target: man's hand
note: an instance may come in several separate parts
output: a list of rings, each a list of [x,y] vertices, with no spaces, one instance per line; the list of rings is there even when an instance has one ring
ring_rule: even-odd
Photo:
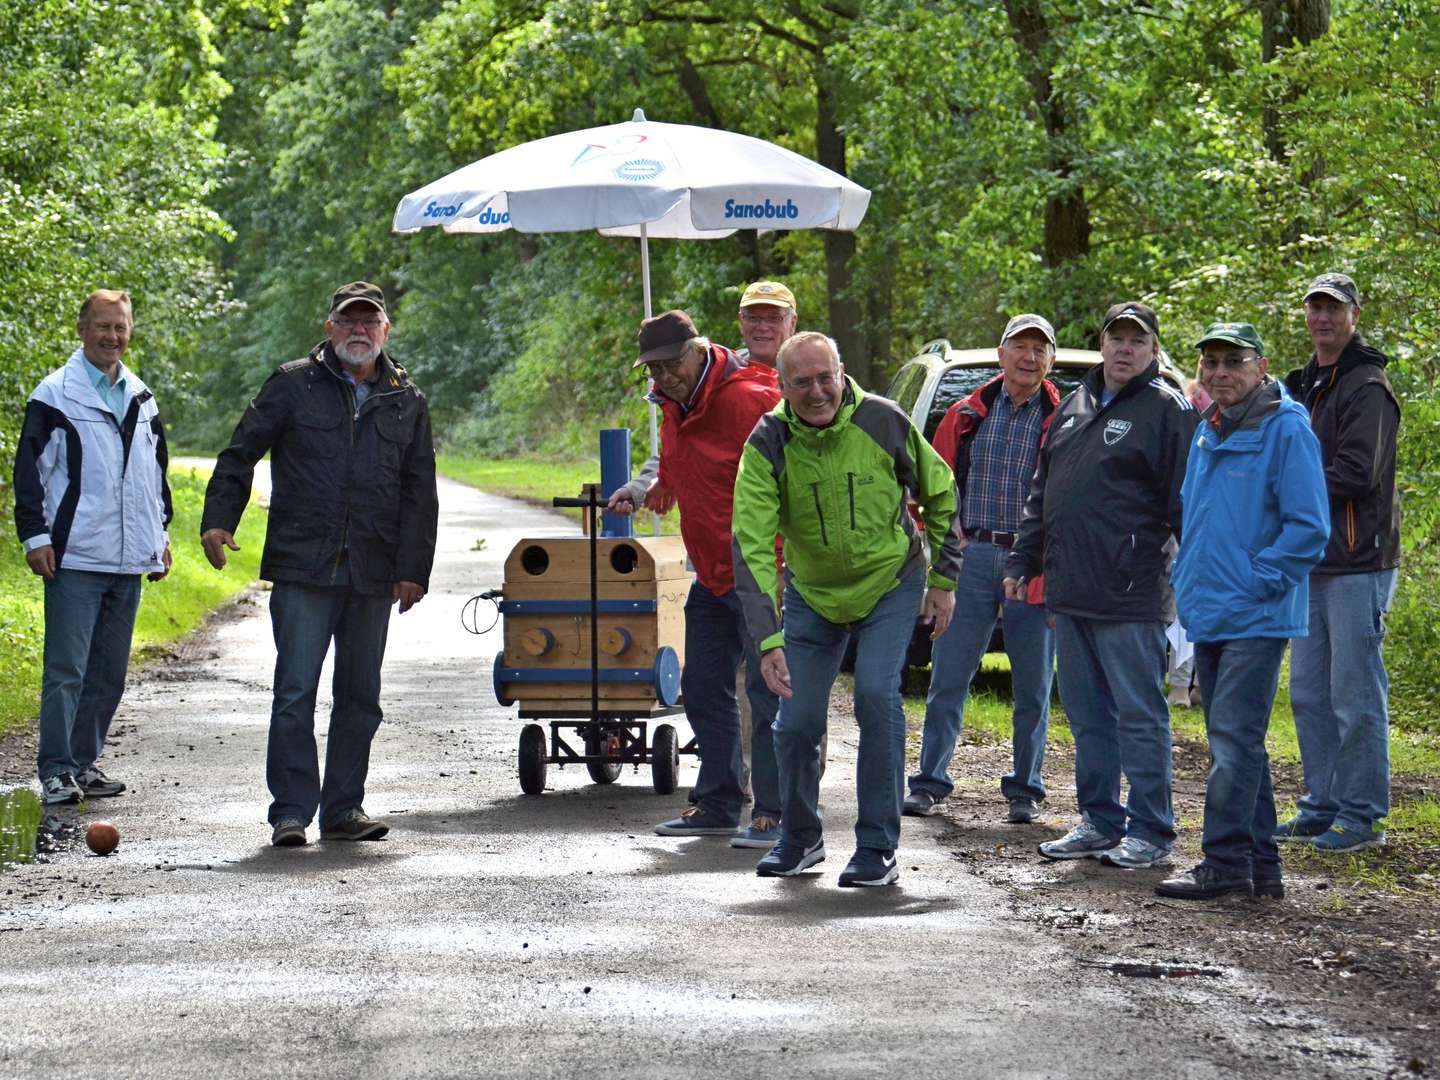
[[[48,581],[54,579],[56,568],[56,560],[53,545],[46,545],[26,552],[25,557],[31,571]]]
[[[932,586],[927,590],[922,607],[921,622],[933,626],[930,638],[933,642],[942,635],[948,627],[952,619],[954,607],[954,592]]]
[[[1026,597],[1026,582],[1024,578],[1005,577],[1002,582],[1005,596],[1008,601],[1024,601]]]
[[[622,516],[628,516],[634,513],[635,507],[632,494],[627,487],[621,486],[610,496],[605,508],[606,512]]]
[[[223,570],[227,563],[225,548],[237,552],[240,548],[229,531],[217,527],[205,531],[201,538],[206,557],[210,564],[217,570]]]
[[[789,699],[793,697],[789,671],[783,647],[777,647],[765,653],[761,659],[761,673],[768,688],[780,698]]]
[[[392,591],[392,602],[399,602],[399,612],[403,614],[419,603],[425,594],[425,589],[418,584],[406,581],[395,582]]]
[[[162,554],[163,571],[147,573],[147,580],[154,582],[164,579],[170,572],[172,565],[172,556],[170,546],[167,544]]]
[[[655,513],[662,515],[668,513],[674,506],[676,502],[676,497],[673,490],[661,484],[657,479],[652,483],[645,496],[644,503],[645,507]]]

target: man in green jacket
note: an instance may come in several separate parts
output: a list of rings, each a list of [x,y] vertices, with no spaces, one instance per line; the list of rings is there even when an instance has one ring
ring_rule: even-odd
[[[855,712],[859,728],[857,850],[838,880],[841,886],[879,886],[894,883],[904,787],[905,721],[897,684],[917,613],[933,626],[932,638],[944,632],[950,620],[959,561],[959,536],[951,531],[957,503],[950,469],[896,404],[866,394],[844,374],[835,342],[821,333],[807,332],[790,337],[778,352],[782,404],[761,419],[747,442],[737,475],[732,523],[736,585],[767,684],[782,700],[773,731],[780,775],[781,838],[756,869],[760,876],[793,876],[825,859],[819,801],[820,739],[825,732],[830,692],[849,639],[856,637]],[[776,604],[775,537],[785,535],[784,631]],[[927,586],[927,548],[906,508],[907,494],[922,508],[930,562]]]

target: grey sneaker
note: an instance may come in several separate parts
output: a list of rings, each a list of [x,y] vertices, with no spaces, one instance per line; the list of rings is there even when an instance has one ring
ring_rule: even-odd
[[[938,797],[923,788],[913,791],[904,799],[902,811],[904,815],[919,816],[931,816],[938,811],[940,803],[944,801],[944,797]]]
[[[358,841],[379,840],[389,832],[389,825],[380,820],[371,818],[358,808],[350,810],[342,819],[327,828],[323,828],[320,835],[320,840],[341,840]]]
[[[105,775],[97,766],[91,765],[81,772],[74,780],[86,797],[108,797],[117,795],[126,790],[126,785],[122,782],[112,780]]]
[[[280,847],[303,846],[307,843],[305,823],[293,818],[285,818],[275,824],[272,833],[272,846]]]
[[[1007,817],[1007,822],[1013,824],[1025,824],[1032,823],[1039,817],[1039,809],[1036,800],[1027,797],[1021,796],[1008,799],[1009,807]]]
[[[779,821],[766,815],[758,815],[752,819],[749,827],[732,837],[729,842],[731,847],[769,850],[779,842],[780,836]]]
[[[51,805],[80,802],[84,797],[84,793],[70,773],[62,773],[41,781],[43,802],[47,805]]]
[[[1169,865],[1170,859],[1169,849],[1153,844],[1138,837],[1127,835],[1118,846],[1101,854],[1099,858],[1102,863],[1126,869],[1141,869]]]
[[[1061,838],[1039,844],[1037,850],[1043,856],[1050,859],[1061,860],[1097,857],[1102,853],[1118,846],[1120,842],[1105,836],[1085,817],[1080,823]]]

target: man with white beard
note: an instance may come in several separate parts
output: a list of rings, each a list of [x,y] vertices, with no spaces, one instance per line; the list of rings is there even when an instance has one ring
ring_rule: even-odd
[[[390,827],[364,813],[363,800],[372,740],[381,721],[380,676],[392,603],[404,614],[425,596],[435,549],[438,509],[430,418],[425,397],[383,350],[391,329],[382,289],[370,283],[354,282],[335,291],[325,326],[327,338],[302,359],[280,366],[248,406],[208,485],[200,535],[207,558],[217,570],[226,565],[226,550],[240,550],[233,535],[249,500],[255,462],[271,452],[272,496],[260,577],[273,582],[270,609],[277,654],[267,760],[272,845],[305,845],[306,828],[319,811],[321,840],[379,840]],[[332,639],[335,644],[333,697],[322,786],[313,729],[318,680]]]

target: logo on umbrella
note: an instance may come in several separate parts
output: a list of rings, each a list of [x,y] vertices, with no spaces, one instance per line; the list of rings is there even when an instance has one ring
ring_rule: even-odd
[[[651,159],[637,158],[625,162],[615,168],[614,173],[618,179],[633,181],[640,181],[652,179],[664,171],[664,164],[656,160]]]

